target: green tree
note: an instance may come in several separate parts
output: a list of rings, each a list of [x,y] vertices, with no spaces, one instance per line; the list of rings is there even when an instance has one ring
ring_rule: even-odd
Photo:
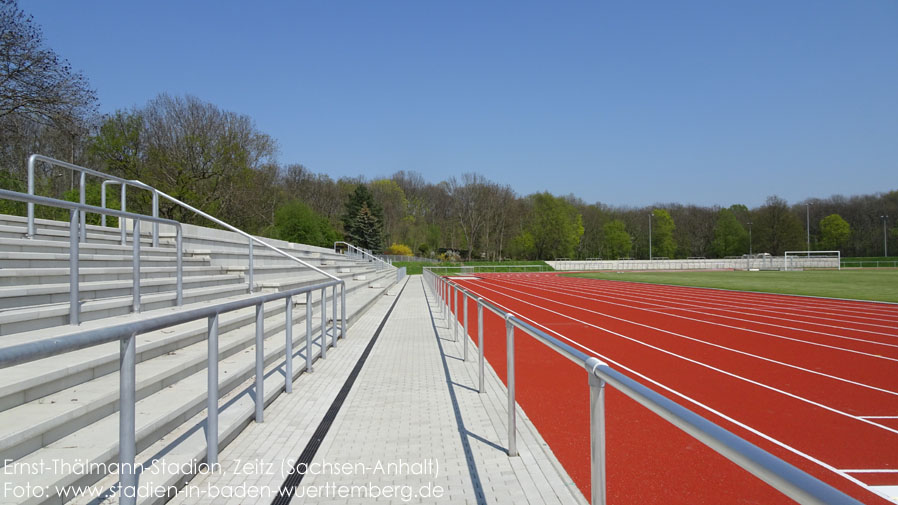
[[[851,235],[851,229],[849,223],[837,214],[831,214],[820,221],[821,238],[820,243],[821,247],[825,250],[841,250]]]
[[[97,135],[89,141],[87,150],[91,157],[100,163],[102,171],[128,179],[142,179],[141,171],[146,161],[146,151],[143,142],[143,118],[139,112],[116,111],[113,115],[106,118],[103,122]]]
[[[327,247],[332,247],[334,242],[339,240],[339,235],[330,224],[328,220],[315,212],[307,205],[299,200],[291,200],[277,208],[274,217],[274,223],[270,235],[276,238],[296,243]]]
[[[743,254],[748,252],[748,233],[742,225],[737,219],[735,214],[730,209],[721,209],[718,214],[717,222],[714,229],[714,237],[712,241],[712,250],[717,257],[733,256]]]
[[[531,195],[533,206],[527,229],[533,239],[534,252],[536,259],[551,259],[559,257],[572,257],[583,233],[582,217],[574,206],[562,198],[555,197],[547,192]]]
[[[616,259],[629,256],[632,245],[632,240],[623,221],[615,219],[606,223],[603,227],[603,257],[607,259]]]
[[[754,250],[758,252],[765,252],[775,255],[781,255],[788,250],[798,250],[804,246],[804,237],[802,224],[794,214],[790,211],[786,201],[776,196],[769,196],[764,205],[759,208],[755,214],[754,235],[756,246]]]
[[[351,243],[359,247],[371,250],[376,253],[381,251],[383,234],[382,227],[382,222],[376,217],[367,204],[363,204],[356,215],[356,219],[350,223],[348,239]]]
[[[674,222],[669,213],[663,209],[653,209],[652,238],[652,255],[656,257],[673,257],[677,247],[673,234],[675,227]]]
[[[358,184],[350,195],[345,205],[345,210],[342,220],[346,240],[359,247],[370,249],[379,253],[383,243],[383,213],[382,209],[375,200],[372,194],[364,184]]]

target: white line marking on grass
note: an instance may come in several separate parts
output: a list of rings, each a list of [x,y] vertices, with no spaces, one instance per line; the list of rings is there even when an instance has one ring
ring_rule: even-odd
[[[649,377],[606,356],[529,318],[524,317],[530,324],[556,336],[614,366],[618,369],[625,371],[646,381],[724,420],[749,432],[806,460],[822,467],[863,488],[882,496],[887,496],[848,474],[842,472],[831,465],[799,450],[725,414]],[[509,308],[494,300],[490,299],[491,302],[502,308],[507,312],[513,312]],[[501,292],[481,286],[477,286],[502,295]]]

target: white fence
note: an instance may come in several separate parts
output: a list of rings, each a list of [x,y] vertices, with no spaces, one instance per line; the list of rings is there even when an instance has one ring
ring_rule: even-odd
[[[785,266],[785,256],[771,257],[720,259],[674,259],[652,260],[559,260],[545,262],[556,270],[565,271],[611,270],[630,270],[635,271],[660,270],[783,270]],[[789,256],[789,269],[793,270],[829,268],[838,269],[840,265],[839,258],[835,257],[811,257]]]

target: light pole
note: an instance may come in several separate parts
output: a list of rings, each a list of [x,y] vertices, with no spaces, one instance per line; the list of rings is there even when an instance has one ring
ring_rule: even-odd
[[[887,259],[888,255],[887,242],[887,223],[888,215],[883,215],[882,214],[881,219],[883,223],[883,229],[884,251],[884,255]]]
[[[652,227],[653,213],[650,213],[649,216],[650,217],[649,222],[649,244],[650,262],[652,259]]]
[[[810,254],[810,239],[809,216],[809,208],[811,204],[812,203],[806,203],[806,219],[807,241],[807,255],[809,258]]]
[[[753,224],[750,220],[747,224],[749,227],[750,244],[749,245],[749,256],[751,259],[752,255],[752,224]]]

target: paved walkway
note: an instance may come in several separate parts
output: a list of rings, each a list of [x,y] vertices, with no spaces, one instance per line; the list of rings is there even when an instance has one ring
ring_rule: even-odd
[[[197,476],[172,503],[223,503],[270,502],[303,451],[309,454],[308,444],[394,301],[395,306],[346,398],[310,463],[291,503],[315,504],[408,503],[433,503],[583,504],[587,503],[524,415],[518,413],[518,457],[507,457],[506,402],[504,385],[488,366],[485,394],[477,393],[476,350],[469,341],[469,362],[462,362],[461,340],[456,343],[431,294],[425,289],[420,276],[412,276],[399,296],[400,286],[395,287],[349,330],[349,337],[315,365],[314,373],[299,376],[290,395],[283,395],[267,408],[265,424],[252,424],[220,454],[221,471]]]

